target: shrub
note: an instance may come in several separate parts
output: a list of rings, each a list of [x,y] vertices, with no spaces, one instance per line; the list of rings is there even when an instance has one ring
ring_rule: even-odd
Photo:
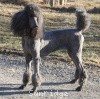
[[[94,8],[89,10],[88,12],[91,13],[100,14],[100,7],[94,7]]]
[[[58,8],[54,8],[54,7],[50,9],[62,12],[66,12],[73,13],[75,12],[76,8],[72,6],[71,6],[67,8],[66,7]]]

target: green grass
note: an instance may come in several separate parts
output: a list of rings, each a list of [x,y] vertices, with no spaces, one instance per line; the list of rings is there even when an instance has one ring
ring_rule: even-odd
[[[13,34],[10,29],[10,21],[13,14],[20,9],[24,8],[21,6],[17,6],[10,4],[11,5],[7,5],[9,4],[0,6],[1,9],[0,10],[0,51],[2,52],[4,50],[8,50],[13,51],[13,50],[15,51],[22,50],[21,43],[21,38],[17,37],[14,37]],[[91,14],[91,19],[92,21],[91,26],[89,30],[83,34],[85,38],[85,40],[83,50],[83,60],[88,63],[93,62],[91,63],[100,65],[100,14]],[[58,29],[71,28],[75,27],[75,23],[76,19],[75,15],[72,13],[73,14],[67,13],[60,13],[55,11],[49,12],[52,10],[49,10],[43,9],[43,13],[45,22],[45,27],[46,31],[51,30]],[[67,54],[64,53],[67,53],[66,50],[60,50],[62,51],[57,51],[53,53],[55,56],[59,56],[67,60],[68,58],[67,59]],[[1,10],[3,6],[6,8],[2,10]]]

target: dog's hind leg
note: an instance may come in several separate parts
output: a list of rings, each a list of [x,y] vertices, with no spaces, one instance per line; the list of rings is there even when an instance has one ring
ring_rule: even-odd
[[[76,67],[75,77],[76,78],[71,81],[73,83],[77,81],[79,78],[79,84],[80,86],[75,89],[78,91],[80,91],[82,89],[83,83],[84,83],[86,78],[86,74],[82,64],[82,53],[83,41],[83,37],[81,34],[80,36],[76,36],[75,38],[75,42],[74,39],[71,43],[71,45],[68,50],[69,55],[72,59]]]
[[[79,76],[79,69],[75,63],[76,63],[74,59],[74,56],[72,54],[71,49],[68,49],[68,53],[70,57],[73,61],[76,66],[75,77],[74,79],[70,81],[70,83],[74,83],[78,80]],[[76,58],[75,57],[75,59],[76,59]]]
[[[25,55],[26,61],[26,69],[23,75],[23,84],[18,88],[20,89],[24,89],[30,80],[31,78],[31,64],[32,56],[29,54],[24,53],[27,55]]]
[[[75,74],[75,78],[69,82],[73,84],[74,83],[78,80],[79,76],[79,69],[76,68]]]
[[[81,52],[77,52],[79,53],[72,53],[71,56],[72,59],[75,64],[76,68],[75,77],[76,78],[72,80],[71,83],[75,83],[79,78],[79,85],[81,86],[77,87],[77,89],[75,90],[80,91],[81,90],[86,77],[86,74],[82,64],[81,57],[77,56],[79,54],[80,56]]]

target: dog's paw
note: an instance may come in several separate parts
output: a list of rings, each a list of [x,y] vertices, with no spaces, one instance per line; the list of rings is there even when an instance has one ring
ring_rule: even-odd
[[[37,88],[35,87],[30,91],[29,92],[29,93],[33,93],[37,92]]]
[[[22,85],[19,87],[17,88],[20,89],[20,90],[25,88],[26,86],[27,85]]]
[[[76,88],[76,91],[81,91],[82,87],[80,86]]]
[[[74,79],[69,82],[72,84],[73,84],[78,80]]]

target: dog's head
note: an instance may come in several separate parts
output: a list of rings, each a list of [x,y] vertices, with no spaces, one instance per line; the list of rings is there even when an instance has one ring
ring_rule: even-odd
[[[25,8],[25,10],[29,18],[29,22],[30,28],[33,28],[31,29],[36,28],[38,27],[38,23],[40,12],[40,8],[37,6],[33,4],[28,4]]]
[[[11,24],[11,28],[14,34],[14,35],[19,36],[21,36],[22,37],[25,33],[27,36],[32,34],[33,36],[35,32],[35,35],[44,32],[42,31],[43,29],[43,17],[41,13],[41,10],[37,5],[33,4],[29,4],[25,6],[24,10],[20,10],[19,12],[15,13],[13,17],[12,16]]]

